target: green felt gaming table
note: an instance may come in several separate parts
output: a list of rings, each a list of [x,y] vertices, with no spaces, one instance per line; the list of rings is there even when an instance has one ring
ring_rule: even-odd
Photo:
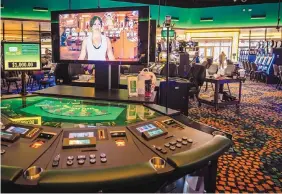
[[[139,104],[120,103],[114,102],[95,100],[88,100],[64,98],[52,97],[34,96],[32,97],[21,98],[3,99],[1,102],[1,113],[13,121],[17,122],[62,128],[82,127],[97,126],[101,125],[105,126],[125,126],[131,123],[134,123],[154,118],[160,115],[156,112]]]

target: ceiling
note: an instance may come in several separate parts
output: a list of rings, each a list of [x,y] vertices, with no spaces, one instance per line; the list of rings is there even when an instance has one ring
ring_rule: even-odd
[[[152,4],[158,5],[160,1],[161,6],[162,5],[178,7],[187,8],[192,8],[207,7],[226,6],[242,5],[247,4],[252,4],[271,3],[277,3],[280,1],[279,0],[113,0],[116,1],[133,2],[137,3]]]

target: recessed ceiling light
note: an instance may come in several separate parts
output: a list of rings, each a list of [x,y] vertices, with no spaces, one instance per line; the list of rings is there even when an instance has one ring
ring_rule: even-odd
[[[253,9],[248,9],[249,12],[253,11],[251,10]]]
[[[47,12],[48,12],[48,8],[40,7],[33,7],[33,11]]]
[[[244,12],[247,10],[245,9],[241,10]]]

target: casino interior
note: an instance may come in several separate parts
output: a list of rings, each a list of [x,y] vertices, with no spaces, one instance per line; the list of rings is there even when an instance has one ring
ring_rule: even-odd
[[[88,193],[98,192],[165,193],[282,193],[282,59],[282,29],[280,23],[280,0],[93,0],[27,0],[1,0],[1,7],[1,192],[18,193],[69,192]]]

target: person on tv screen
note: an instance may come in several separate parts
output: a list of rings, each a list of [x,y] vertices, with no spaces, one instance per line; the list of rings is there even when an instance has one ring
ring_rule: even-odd
[[[107,55],[108,60],[111,61],[115,60],[115,58],[112,51],[112,46],[110,41],[109,38],[102,34],[101,30],[103,25],[101,17],[95,16],[90,20],[90,27],[92,32],[90,32],[88,37],[86,37],[83,41],[80,55],[78,59],[79,60],[85,60],[86,54],[87,54],[89,60],[101,61],[105,61]]]

